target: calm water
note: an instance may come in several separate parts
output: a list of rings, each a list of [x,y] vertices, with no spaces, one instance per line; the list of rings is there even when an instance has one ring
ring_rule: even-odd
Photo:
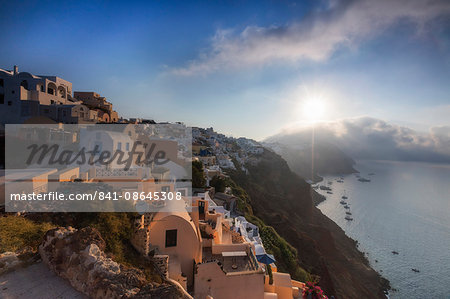
[[[333,194],[326,194],[326,191],[318,191],[328,198],[318,206],[322,212],[342,227],[351,238],[359,241],[360,250],[367,253],[372,267],[389,279],[393,288],[399,290],[390,294],[390,298],[450,298],[450,166],[409,162],[361,161],[355,166],[362,177],[369,178],[372,182],[360,182],[355,175],[345,175],[343,183],[335,182],[340,176],[327,176],[321,184],[325,184],[330,181]],[[353,221],[344,220],[346,209],[339,203],[343,194],[347,194]],[[419,269],[420,273],[412,272],[412,268]],[[394,255],[391,251],[398,251],[399,255]]]

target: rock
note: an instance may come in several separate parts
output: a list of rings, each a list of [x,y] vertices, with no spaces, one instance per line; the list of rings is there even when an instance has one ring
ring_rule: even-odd
[[[144,293],[147,298],[161,298],[154,294],[162,294],[167,295],[167,298],[178,298],[183,296],[176,287],[168,283],[158,284],[154,284],[147,281],[145,275],[141,270],[125,266],[118,263],[107,257],[104,252],[106,245],[100,234],[96,229],[88,227],[79,230],[69,227],[53,229],[47,232],[42,243],[39,248],[39,252],[44,263],[53,271],[58,275],[68,280],[75,289],[94,299],[107,298],[127,298],[142,297]]]
[[[13,252],[6,252],[2,254],[0,254],[0,275],[7,272],[12,270],[20,266],[21,262],[18,257],[18,254],[17,254]]]

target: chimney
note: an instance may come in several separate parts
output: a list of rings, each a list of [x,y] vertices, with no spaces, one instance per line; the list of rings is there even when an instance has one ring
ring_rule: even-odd
[[[18,68],[18,66],[16,65],[14,65],[14,75],[17,75],[19,73]]]

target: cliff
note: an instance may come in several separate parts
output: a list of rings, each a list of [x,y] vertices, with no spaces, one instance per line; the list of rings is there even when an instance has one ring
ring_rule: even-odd
[[[277,143],[266,143],[265,146],[269,148],[281,156],[286,161],[293,172],[306,179],[312,179],[312,172],[314,172],[314,181],[318,181],[321,180],[320,175],[331,174],[345,174],[357,172],[353,167],[355,161],[347,155],[335,145],[330,143],[321,141],[314,145],[314,159],[311,151],[312,147],[311,144],[298,145]],[[314,165],[314,171],[312,170]]]
[[[357,249],[356,242],[345,235],[342,229],[318,210],[315,206],[312,198],[310,185],[290,170],[286,161],[273,152],[266,150],[259,156],[257,162],[247,164],[248,174],[241,171],[229,171],[230,177],[248,193],[252,212],[256,216],[272,227],[293,246],[297,249],[300,266],[309,272],[320,276],[319,284],[325,291],[328,296],[333,295],[337,298],[385,298],[384,290],[389,287],[389,283],[371,268],[363,254]]]

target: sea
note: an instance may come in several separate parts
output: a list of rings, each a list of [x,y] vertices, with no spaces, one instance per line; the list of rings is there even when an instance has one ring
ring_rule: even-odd
[[[450,299],[450,165],[409,162],[375,161],[358,161],[355,166],[360,174],[325,176],[320,185],[325,185],[331,188],[330,194],[323,190],[317,190],[327,198],[318,205],[319,209],[342,228],[348,236],[357,241],[359,249],[366,254],[372,267],[390,281],[393,290],[389,292],[389,298],[441,298]],[[342,196],[347,196],[348,210],[340,203]],[[353,220],[345,220],[346,211],[350,212]],[[360,182],[359,178],[370,180],[370,182]],[[342,182],[337,182],[342,178]]]

